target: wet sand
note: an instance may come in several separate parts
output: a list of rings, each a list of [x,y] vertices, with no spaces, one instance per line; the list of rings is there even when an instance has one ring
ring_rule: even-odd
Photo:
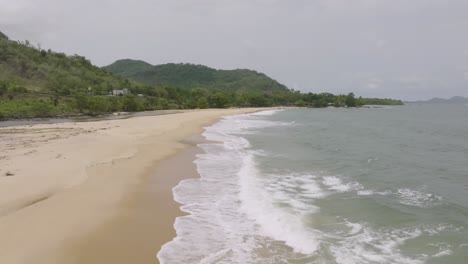
[[[180,181],[185,179],[199,177],[194,162],[197,153],[202,153],[199,148],[192,146],[171,157],[160,162],[150,176],[138,186],[124,199],[126,203],[125,210],[121,210],[112,220],[101,226],[79,239],[72,241],[68,246],[69,253],[65,256],[73,256],[73,259],[66,257],[63,263],[159,263],[155,256],[162,246],[174,238],[176,234],[173,226],[175,218],[183,214],[178,203],[173,200],[172,188],[176,186]]]

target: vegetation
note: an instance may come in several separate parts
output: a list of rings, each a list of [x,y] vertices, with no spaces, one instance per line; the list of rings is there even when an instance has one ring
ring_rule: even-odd
[[[31,45],[28,41],[24,42],[18,42],[9,40],[5,38],[0,38],[0,79],[9,91],[18,88],[38,95],[38,93],[52,94],[62,96],[67,96],[77,92],[91,92],[95,95],[104,95],[116,88],[130,86],[130,82],[124,78],[113,75],[93,65],[85,58],[78,55],[68,56],[62,53],[57,53],[50,50],[46,51]]]
[[[385,98],[386,99],[378,98],[360,98],[359,105],[401,105],[403,104],[402,101],[398,100],[391,99]]]
[[[139,82],[146,85],[157,86],[173,86],[184,90],[202,87],[211,91],[235,91],[236,93],[251,92],[267,93],[284,92],[289,91],[287,87],[270,78],[264,74],[254,71],[245,69],[227,70],[218,70],[201,65],[187,64],[166,64],[154,66],[145,62],[136,60],[124,59],[126,60],[119,60],[108,66],[104,67],[105,70]]]
[[[368,104],[401,104],[401,101],[387,99],[355,98],[353,94],[343,95],[304,93],[292,90],[261,73],[249,70],[216,70],[202,65],[182,64],[169,64],[154,66],[142,61],[121,60],[102,69],[91,64],[86,58],[76,55],[70,56],[33,46],[28,41],[22,42],[12,41],[0,31],[0,119],[84,115],[94,115],[122,111],[133,111],[171,109],[284,106],[325,107],[331,106],[342,107],[353,107]],[[121,96],[109,96],[112,90],[128,88],[131,93]]]

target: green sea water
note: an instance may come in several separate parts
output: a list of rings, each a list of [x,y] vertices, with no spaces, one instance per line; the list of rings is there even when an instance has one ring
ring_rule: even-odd
[[[158,256],[163,263],[186,261],[190,263],[434,263],[468,263],[468,105],[407,105],[405,106],[363,109],[295,109],[226,118],[205,131],[206,138],[223,142],[201,145],[206,153],[199,156],[196,162],[201,178],[182,182],[174,190],[175,196],[189,215],[178,219],[175,226],[179,236],[164,247]],[[175,254],[185,250],[191,252],[183,256]]]

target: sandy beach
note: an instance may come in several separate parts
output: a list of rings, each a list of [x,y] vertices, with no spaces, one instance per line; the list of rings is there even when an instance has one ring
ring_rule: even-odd
[[[198,150],[195,146],[201,139],[200,135],[204,127],[214,122],[222,116],[252,112],[260,109],[222,109],[216,110],[198,110],[166,115],[137,117],[126,119],[91,122],[48,124],[0,128],[0,263],[48,263],[157,263],[156,254],[162,245],[174,237],[173,221],[176,216],[181,214],[178,204],[173,201],[171,189],[182,179],[197,176],[192,162]]]

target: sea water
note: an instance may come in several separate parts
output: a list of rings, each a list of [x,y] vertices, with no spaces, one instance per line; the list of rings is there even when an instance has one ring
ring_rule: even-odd
[[[173,189],[174,196],[188,215],[177,218],[175,224],[177,236],[163,247],[157,256],[162,263],[360,263],[468,263],[468,107],[464,105],[409,105],[396,107],[349,109],[334,108],[322,109],[294,109],[279,111],[270,111],[227,117],[207,128],[203,135],[212,142],[198,145],[205,151],[194,160],[201,178],[184,180]]]

